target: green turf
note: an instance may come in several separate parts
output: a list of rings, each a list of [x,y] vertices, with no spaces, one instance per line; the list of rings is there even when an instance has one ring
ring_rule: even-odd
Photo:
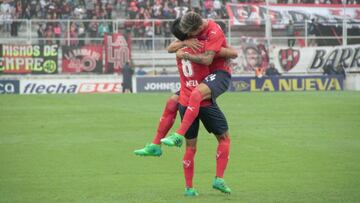
[[[182,157],[184,149],[162,147],[165,153],[159,158],[134,156],[133,151],[151,141],[165,101],[169,94],[54,95],[0,95],[0,202],[38,203],[45,202],[212,202],[360,202],[360,92],[291,92],[287,93],[228,93],[219,98],[219,104],[228,118],[232,140],[230,160],[225,178],[233,192],[229,197],[211,188],[215,170],[215,157],[216,143],[215,138],[201,129],[195,167],[194,185],[201,195],[194,198],[183,197],[184,181],[182,167]]]

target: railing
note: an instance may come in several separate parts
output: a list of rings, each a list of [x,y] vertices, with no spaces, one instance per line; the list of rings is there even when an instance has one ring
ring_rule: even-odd
[[[97,31],[96,36],[92,35],[88,28],[91,23],[94,23],[98,25],[104,25],[108,27],[111,32],[118,31],[125,33],[131,32],[132,41],[151,40],[152,49],[157,49],[156,42],[160,40],[162,41],[175,39],[169,33],[166,37],[164,33],[167,24],[172,22],[172,20],[162,20],[154,19],[145,21],[120,19],[116,20],[44,20],[34,19],[30,20],[24,20],[0,21],[0,24],[4,26],[0,30],[0,43],[20,43],[33,44],[50,39],[45,37],[39,37],[37,33],[39,26],[45,26],[48,28],[56,24],[60,24],[61,28],[61,35],[52,37],[52,41],[60,41],[63,45],[68,44],[68,45],[74,40],[83,40],[87,43],[93,42],[98,43],[102,43],[103,38]],[[347,41],[350,39],[360,39],[360,36],[348,36],[347,30],[354,27],[360,29],[360,23],[356,23],[352,22],[348,19],[344,19],[343,22],[336,22],[330,24],[338,27],[342,27],[342,35],[337,37],[331,36],[309,36],[307,32],[308,24],[309,22],[298,23],[294,24],[295,30],[301,35],[297,36],[287,36],[286,31],[286,25],[282,28],[271,28],[270,36],[266,36],[267,24],[262,21],[263,26],[256,25],[252,26],[230,26],[230,20],[215,20],[218,22],[222,23],[225,34],[230,45],[235,46],[245,39],[249,39],[269,41],[271,45],[274,39],[278,45],[278,40],[299,39],[305,39],[305,43],[307,43],[308,39],[342,39],[342,45],[347,45]],[[74,24],[79,32],[80,27],[84,27],[85,36],[79,37],[71,37],[71,28]],[[138,32],[141,24],[146,24],[153,30],[153,34],[146,36],[146,33],[139,34]],[[9,27],[7,32],[6,30],[6,26],[10,27],[16,22],[18,29],[18,36],[11,36]],[[155,33],[159,28],[161,33]],[[328,25],[331,23],[325,23]]]
[[[0,44],[33,44],[56,43],[61,45],[84,44],[103,44],[102,30],[96,29],[91,30],[91,26],[103,26],[104,31],[111,32],[120,32],[131,37],[132,49],[133,53],[148,53],[152,54],[152,63],[147,65],[155,70],[157,53],[165,50],[166,46],[174,39],[169,31],[168,27],[172,20],[128,20],[124,19],[110,20],[44,20],[35,19],[31,20],[0,21],[2,27],[0,31]],[[239,47],[245,43],[263,44],[268,48],[274,46],[288,46],[287,41],[293,39],[297,41],[296,46],[341,45],[345,46],[354,43],[360,43],[360,35],[349,36],[350,29],[360,29],[360,23],[355,23],[346,18],[339,22],[339,21],[332,23],[340,32],[332,36],[328,33],[321,36],[308,35],[308,21],[294,24],[296,34],[291,36],[287,35],[287,24],[280,28],[273,28],[270,23],[263,22],[259,25],[231,26],[231,20],[217,20],[222,26],[229,45],[235,47]],[[47,37],[41,37],[37,32],[42,29],[48,30]],[[60,25],[60,33],[54,33],[54,26]],[[14,32],[12,25],[18,28],[18,33]],[[316,44],[308,44],[315,41],[320,42]],[[145,30],[144,24],[149,30]],[[299,44],[302,40],[303,44]]]

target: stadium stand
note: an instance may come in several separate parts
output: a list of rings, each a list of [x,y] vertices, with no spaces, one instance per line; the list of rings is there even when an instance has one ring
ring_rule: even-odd
[[[154,72],[158,69],[167,68],[169,73],[176,73],[176,66],[173,55],[169,55],[164,49],[172,38],[169,32],[169,24],[171,20],[182,15],[186,12],[192,10],[199,12],[204,16],[217,20],[222,26],[231,46],[238,47],[245,43],[266,44],[266,32],[265,25],[248,24],[244,25],[232,25],[232,20],[226,7],[227,4],[249,3],[259,5],[265,1],[261,0],[234,0],[222,1],[216,0],[196,1],[183,0],[179,1],[171,0],[136,1],[120,0],[67,0],[63,1],[57,0],[32,0],[28,1],[20,0],[3,0],[0,4],[0,43],[9,43],[9,36],[12,44],[53,44],[79,46],[86,44],[102,44],[105,31],[111,33],[117,30],[131,38],[132,60],[135,67]],[[324,23],[317,23],[315,33],[317,46],[334,46],[343,44],[342,30],[341,26]],[[306,21],[295,21],[295,46],[306,47]],[[270,3],[290,4],[294,3],[319,5],[330,4],[342,4],[340,0],[271,0]],[[285,25],[283,28],[272,28],[271,33],[272,38],[271,43],[275,46],[287,46],[287,38]],[[358,44],[360,32],[358,22],[354,22],[354,26],[349,23],[347,44]],[[359,4],[360,0],[347,0],[345,4]]]

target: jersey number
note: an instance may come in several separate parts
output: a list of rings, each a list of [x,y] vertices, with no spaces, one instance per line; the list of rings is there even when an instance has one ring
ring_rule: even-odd
[[[193,70],[191,62],[188,60],[186,60],[182,59],[182,70],[185,77],[189,77],[193,76]]]

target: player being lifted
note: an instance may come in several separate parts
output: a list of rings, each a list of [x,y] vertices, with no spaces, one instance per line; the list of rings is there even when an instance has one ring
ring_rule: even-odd
[[[192,55],[183,53],[181,57],[189,57],[190,61],[198,62],[205,65],[209,64],[211,74],[196,88],[197,90],[191,96],[190,100],[192,104],[195,103],[195,106],[199,106],[201,100],[211,98],[214,103],[216,98],[227,90],[230,84],[231,79],[230,70],[225,64],[226,58],[222,53],[227,52],[227,58],[236,58],[237,54],[236,50],[230,48],[228,49],[223,49],[227,47],[225,38],[222,30],[214,21],[202,19],[197,13],[189,12],[180,19],[174,20],[183,22],[183,29],[188,27],[185,31],[196,38],[189,38],[187,34],[182,33],[179,39],[173,42],[169,45],[168,50],[170,53],[174,53],[178,50],[186,46],[193,50],[197,50],[204,45],[197,40],[205,40],[205,53],[198,55]],[[135,155],[146,156],[159,156],[162,154],[161,145],[161,140],[165,137],[175,120],[177,111],[178,99],[178,94],[173,94],[168,100],[165,107],[157,129],[157,132],[151,144],[145,146],[144,148],[134,151]],[[177,131],[178,134],[172,134],[170,140],[166,141],[165,142],[171,145],[178,142],[181,147],[183,138],[182,136],[186,130],[198,114],[198,108],[192,113],[185,117],[184,121],[180,127],[181,130]],[[173,34],[176,26],[171,27]],[[214,57],[219,50],[219,57]],[[192,29],[188,29],[190,25]]]

